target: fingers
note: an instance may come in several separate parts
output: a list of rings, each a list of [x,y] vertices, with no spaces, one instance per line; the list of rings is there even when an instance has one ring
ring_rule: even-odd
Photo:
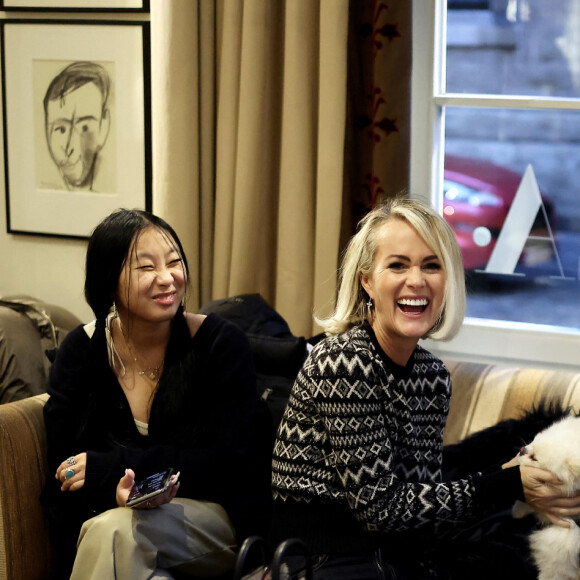
[[[61,472],[61,477],[59,478],[62,482],[61,491],[74,491],[80,489],[84,485],[85,475],[85,471],[84,466],[76,466],[73,468],[68,468]]]
[[[550,471],[537,467],[526,465],[520,465],[520,471],[522,475],[522,479],[526,478],[530,486],[539,486],[543,485],[553,487],[561,486],[563,483],[559,478]]]
[[[518,460],[519,455],[516,455],[515,457],[510,460],[510,461],[505,463],[502,465],[502,469],[505,469],[519,465],[519,458]]]
[[[177,482],[176,484],[171,487],[168,491],[170,492],[170,497],[168,501],[172,501],[176,496],[180,486],[180,482]]]
[[[62,482],[61,489],[63,491],[74,491],[80,489],[84,484],[86,465],[86,453],[82,453],[75,456],[70,456],[59,465],[56,471],[55,476],[56,479]]]
[[[152,498],[152,499],[135,506],[135,509],[140,509],[147,510],[154,509],[171,502],[177,495],[181,483],[177,480],[180,474],[179,472],[170,478],[169,485],[166,491]]]
[[[545,517],[554,525],[559,527],[570,528],[571,526],[571,520],[559,517],[558,517],[548,512],[544,512]]]
[[[124,487],[128,487],[130,489],[132,486],[135,480],[135,473],[132,469],[128,468],[125,470],[125,474],[121,479],[119,483]]]

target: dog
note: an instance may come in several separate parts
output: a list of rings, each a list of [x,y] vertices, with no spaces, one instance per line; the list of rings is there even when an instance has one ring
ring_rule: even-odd
[[[522,465],[529,465],[543,468],[552,472],[563,482],[559,489],[564,494],[572,494],[580,489],[580,416],[570,415],[557,421],[537,434],[531,443],[522,448],[517,461]],[[536,514],[544,527],[530,534],[530,549],[539,572],[538,580],[580,580],[580,517],[570,520],[570,528],[555,526],[544,515]],[[514,508],[513,517],[523,517],[533,510],[528,506],[519,502]]]
[[[440,522],[430,540],[425,540],[428,559],[441,578],[448,580],[490,580],[537,580],[537,570],[531,552],[529,542],[530,534],[538,529],[537,520],[531,511],[527,517],[514,518],[510,507],[469,522]],[[525,444],[533,440],[538,433],[573,412],[570,408],[557,402],[542,401],[530,408],[522,411],[518,418],[506,419],[470,435],[458,443],[445,446],[443,450],[443,477],[445,481],[454,481],[471,476],[478,472],[487,472],[499,470],[503,464],[513,459]]]

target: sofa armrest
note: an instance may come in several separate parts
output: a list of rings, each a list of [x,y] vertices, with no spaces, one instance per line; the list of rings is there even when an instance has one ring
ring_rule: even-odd
[[[465,362],[445,361],[452,378],[452,395],[449,414],[444,435],[444,444],[453,444],[476,432],[491,426],[503,420],[520,418],[523,414],[541,403],[548,405],[554,404],[580,411],[580,373],[548,369],[522,368],[511,366]]]
[[[20,578],[30,580],[47,578],[50,564],[50,549],[46,519],[40,500],[40,495],[47,477],[46,445],[46,436],[43,415],[43,407],[48,397],[47,393],[6,404],[0,406],[0,580]]]

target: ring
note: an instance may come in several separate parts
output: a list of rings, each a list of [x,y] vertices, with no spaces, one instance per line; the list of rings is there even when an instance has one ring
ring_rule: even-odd
[[[75,474],[75,473],[74,469],[70,468],[68,468],[65,473],[65,479],[69,479],[73,477]]]
[[[74,466],[76,463],[75,457],[73,456],[69,456],[66,461],[69,466]]]

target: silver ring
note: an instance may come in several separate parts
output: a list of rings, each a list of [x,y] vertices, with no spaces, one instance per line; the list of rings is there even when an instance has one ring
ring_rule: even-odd
[[[73,477],[75,474],[75,472],[73,468],[68,468],[65,473],[65,479],[69,479]]]
[[[76,461],[74,456],[69,456],[66,461],[69,466],[73,466],[76,465]]]

